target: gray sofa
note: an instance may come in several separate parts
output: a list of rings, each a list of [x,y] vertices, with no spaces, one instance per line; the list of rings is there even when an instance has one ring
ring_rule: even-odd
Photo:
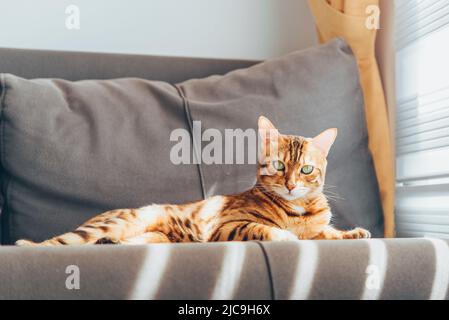
[[[13,241],[8,231],[16,226],[3,213],[2,218],[2,246],[0,250],[0,299],[261,299],[447,299],[449,280],[449,249],[447,241],[433,239],[388,239],[325,241],[305,241],[290,243],[263,243],[157,244],[145,246],[96,246],[45,248],[20,248],[7,245]],[[0,72],[13,74],[25,78],[61,78],[71,80],[135,77],[178,83],[184,80],[218,74],[253,65],[256,61],[245,61],[156,57],[67,52],[59,52],[7,49],[0,49]],[[34,228],[31,223],[22,225],[21,229]],[[193,187],[199,189],[194,192],[200,194],[198,182]],[[2,203],[6,191],[2,186]],[[8,179],[2,172],[2,179]]]

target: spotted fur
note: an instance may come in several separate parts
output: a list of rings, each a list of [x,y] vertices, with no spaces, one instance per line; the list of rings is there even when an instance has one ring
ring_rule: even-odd
[[[303,239],[353,239],[370,237],[370,233],[366,230],[359,228],[347,231],[338,230],[331,226],[332,213],[323,191],[327,163],[326,156],[336,136],[336,129],[327,130],[313,139],[296,136],[280,135],[268,119],[261,117],[258,122],[262,140],[261,153],[257,174],[257,184],[249,190],[239,194],[224,196],[216,196],[203,200],[180,205],[164,204],[155,204],[136,209],[119,209],[106,212],[87,221],[75,230],[39,243],[26,240],[18,240],[16,245],[38,245],[49,246],[114,243],[127,244],[137,244],[169,242],[255,241],[285,241]],[[308,174],[301,173],[301,168],[305,165],[313,166],[312,172]],[[283,170],[274,169],[275,162],[285,165]],[[274,134],[265,134],[269,131]]]

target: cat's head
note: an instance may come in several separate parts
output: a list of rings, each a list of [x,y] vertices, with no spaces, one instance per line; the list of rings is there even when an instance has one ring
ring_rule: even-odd
[[[299,136],[285,135],[280,134],[271,122],[266,117],[260,117],[258,121],[260,141],[258,175],[257,173],[258,184],[275,193],[287,200],[291,201],[299,198],[303,198],[323,191],[327,162],[326,158],[333,143],[337,135],[337,128],[329,129],[325,131],[313,138],[307,138]]]

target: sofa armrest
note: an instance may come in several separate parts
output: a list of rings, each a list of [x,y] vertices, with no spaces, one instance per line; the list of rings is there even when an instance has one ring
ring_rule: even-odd
[[[449,267],[449,247],[447,241],[432,239],[373,239],[365,240],[274,242],[239,242],[196,244],[157,244],[142,246],[117,246],[113,245],[97,246],[48,247],[21,248],[17,247],[0,247],[0,299],[263,299],[448,299]],[[79,270],[79,290],[74,277]]]
[[[326,241],[302,241],[291,243],[285,243],[263,242],[263,246],[266,250],[273,279],[275,299],[448,299],[449,267],[449,250],[448,241],[422,238],[420,239],[381,239]]]
[[[142,246],[117,246],[113,245],[60,247],[0,247],[0,299],[271,299],[270,284],[265,259],[259,245],[255,243],[211,243],[209,244],[157,244]],[[79,270],[79,290],[75,277]]]

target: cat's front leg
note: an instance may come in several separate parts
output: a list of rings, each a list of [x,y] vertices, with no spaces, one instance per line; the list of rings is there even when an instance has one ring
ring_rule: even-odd
[[[368,230],[361,228],[354,228],[354,229],[347,231],[342,231],[343,233],[343,239],[362,239],[371,238],[371,234]]]
[[[299,240],[297,236],[291,232],[290,231],[274,227],[271,227],[271,229],[269,233],[269,241],[295,241]]]
[[[246,230],[246,234],[242,236],[244,240],[246,238],[250,240],[273,241],[299,241],[298,237],[293,233],[287,230],[258,223],[252,223]]]
[[[290,231],[255,222],[242,221],[238,222],[227,223],[223,226],[215,230],[211,235],[208,241],[249,241],[253,240],[266,241],[297,241],[298,237]]]
[[[338,230],[330,226],[328,226],[323,230],[315,237],[312,239],[321,240],[319,239],[326,240],[330,240],[353,239],[364,239],[369,238],[371,237],[371,233],[367,230],[362,228],[355,228],[351,230],[346,231]]]

